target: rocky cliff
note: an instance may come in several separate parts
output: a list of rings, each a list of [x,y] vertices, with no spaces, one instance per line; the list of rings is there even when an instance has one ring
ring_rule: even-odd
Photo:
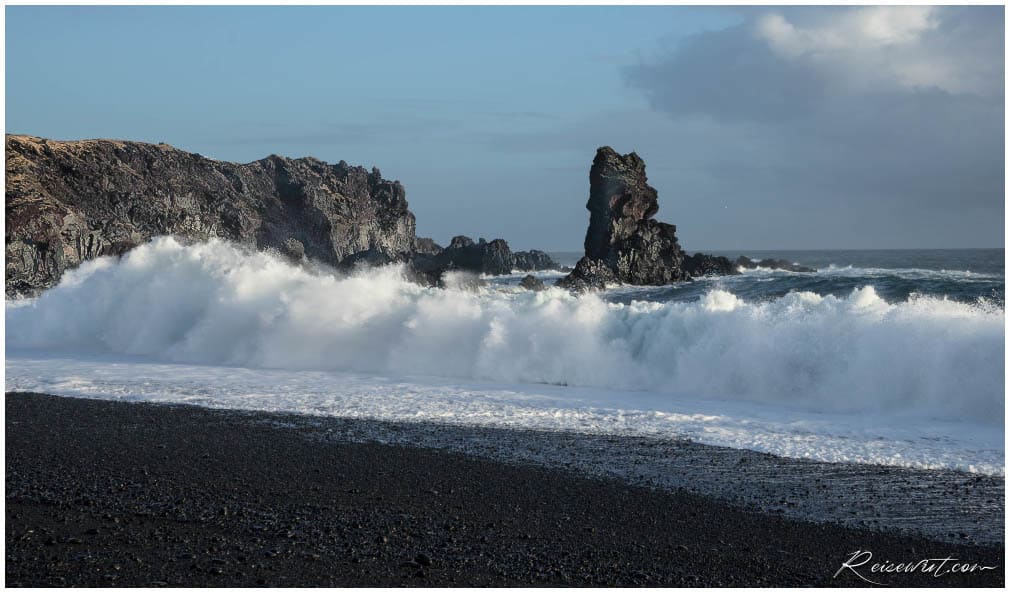
[[[431,239],[415,236],[415,217],[409,210],[402,184],[383,179],[378,169],[368,170],[341,162],[333,166],[313,158],[290,159],[274,155],[245,165],[218,161],[161,144],[99,140],[61,142],[29,136],[6,135],[6,295],[31,295],[56,284],[64,271],[101,255],[118,255],[160,234],[198,241],[216,237],[259,249],[274,248],[295,261],[310,259],[348,270],[361,265],[407,264],[407,277],[424,284],[439,285],[445,270],[464,270],[479,274],[505,274],[517,270],[557,269],[557,264],[542,251],[512,252],[504,239],[475,242],[460,235],[445,250]]]
[[[333,166],[313,158],[292,159],[272,156],[245,165],[218,161],[163,145],[102,140],[61,142],[26,136],[6,135],[6,294],[30,294],[55,284],[65,270],[97,256],[120,253],[157,235],[171,234],[194,241],[217,237],[258,248],[275,248],[296,259],[305,257],[335,265],[351,254],[371,250],[395,257],[414,251],[415,218],[408,208],[402,184],[383,179],[378,169],[368,170],[341,162]]]

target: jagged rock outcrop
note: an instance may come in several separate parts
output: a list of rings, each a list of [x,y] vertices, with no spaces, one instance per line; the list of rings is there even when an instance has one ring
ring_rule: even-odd
[[[512,254],[506,241],[499,239],[488,242],[482,238],[477,242],[468,237],[460,235],[453,238],[448,246],[435,256],[435,260],[439,263],[440,267],[450,270],[455,269],[494,275],[507,274],[511,272]]]
[[[604,290],[608,285],[621,283],[612,268],[602,260],[583,257],[577,263],[570,273],[556,282],[557,286],[577,292],[584,292],[588,290]]]
[[[496,275],[509,274],[514,270],[529,271],[556,269],[557,265],[546,253],[536,250],[521,252],[512,252],[507,242],[502,239],[487,241],[481,237],[476,243],[469,237],[460,235],[453,238],[448,246],[440,252],[430,257],[415,256],[414,260],[425,269],[432,267],[447,270],[464,270],[480,274]]]
[[[546,289],[544,281],[528,273],[521,281],[519,285],[522,288],[538,292]]]
[[[502,239],[497,239],[487,242],[481,237],[477,245],[481,253],[481,268],[483,272],[487,274],[498,275],[511,273],[513,260],[512,253],[506,241]]]
[[[609,147],[600,147],[590,170],[590,196],[586,206],[590,213],[590,221],[585,240],[585,255],[570,274],[557,282],[559,286],[577,290],[602,287],[609,283],[624,283],[644,285],[659,285],[692,279],[683,264],[685,256],[677,241],[676,226],[651,219],[658,211],[658,192],[647,183],[644,161],[636,154],[620,155]]]
[[[718,256],[701,253],[695,253],[694,255],[688,256],[684,259],[684,267],[692,277],[696,278],[707,276],[734,275],[739,274],[738,265],[723,256]]]
[[[430,238],[422,237],[416,237],[414,243],[414,252],[417,253],[427,255],[436,255],[443,250],[443,247]]]
[[[753,260],[745,256],[741,256],[732,261],[725,257],[701,253],[697,253],[684,259],[684,267],[693,277],[731,275],[739,274],[741,269],[755,269],[759,267],[769,269],[785,270],[794,272],[811,273],[816,272],[816,269],[781,259],[770,258],[759,260]]]
[[[408,253],[397,253],[391,254],[379,249],[371,248],[367,250],[354,253],[342,259],[336,267],[343,272],[349,272],[359,268],[365,268],[383,266],[398,263],[408,263],[412,260],[412,255]]]
[[[62,142],[27,136],[6,135],[6,294],[31,294],[55,284],[65,270],[100,255],[119,254],[158,235],[170,234],[194,241],[217,237],[259,248],[274,248],[294,259],[310,258],[334,266],[353,254],[368,252],[358,258],[402,260],[415,249],[415,222],[400,182],[384,180],[378,169],[367,170],[342,161],[334,166],[313,158],[290,159],[274,155],[245,165],[218,161],[163,145],[103,140]]]
[[[538,250],[531,250],[527,251],[513,252],[513,262],[512,266],[513,270],[526,271],[554,270],[559,269],[559,265],[545,252]]]

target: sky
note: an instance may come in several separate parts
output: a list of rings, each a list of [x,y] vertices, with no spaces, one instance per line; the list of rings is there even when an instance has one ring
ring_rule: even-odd
[[[597,146],[640,154],[661,200],[657,219],[676,224],[685,250],[1003,247],[1004,243],[1004,7],[342,7],[128,7],[6,6],[6,131],[60,139],[113,138],[166,143],[219,160],[248,162],[273,154],[379,167],[385,177],[403,182],[419,233],[445,245],[453,235],[507,239],[514,249],[581,250],[588,219],[588,171]]]

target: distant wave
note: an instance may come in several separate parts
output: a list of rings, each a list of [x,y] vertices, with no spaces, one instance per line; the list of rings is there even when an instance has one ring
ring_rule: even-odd
[[[866,267],[847,265],[842,266],[833,264],[826,267],[819,268],[814,274],[832,277],[850,277],[871,279],[877,277],[895,277],[912,280],[944,280],[962,282],[1004,280],[1004,275],[960,270],[937,270],[921,268],[888,268]],[[792,272],[785,270],[762,267],[759,265],[755,268],[738,268],[741,275],[749,276],[786,275],[802,277],[812,274],[808,272]]]
[[[1003,425],[1004,309],[922,296],[888,304],[870,286],[859,287],[843,298],[798,291],[767,302],[749,303],[726,290],[711,289],[698,301],[609,303],[593,295],[575,297],[557,288],[538,293],[493,287],[479,292],[424,288],[404,281],[400,267],[391,266],[340,277],[298,267],[268,253],[250,253],[221,242],[184,246],[170,238],[158,238],[119,259],[103,258],[84,264],[34,301],[7,303],[7,347],[139,355],[165,361],[301,370],[306,369],[428,375],[506,382],[546,383],[647,391],[684,397],[772,403],[810,411],[892,413]]]
[[[975,272],[968,270],[937,270],[917,268],[881,268],[833,265],[820,269],[818,273],[831,275],[868,277],[881,276],[895,276],[912,279],[941,279],[962,281],[983,280],[1002,280],[1004,275]]]

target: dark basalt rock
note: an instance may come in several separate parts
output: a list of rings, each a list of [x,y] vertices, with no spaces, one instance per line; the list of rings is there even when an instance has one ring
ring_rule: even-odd
[[[416,237],[414,243],[414,252],[427,255],[436,255],[444,249],[433,240],[434,239],[423,237]]]
[[[738,266],[725,257],[721,256],[717,256],[701,253],[695,253],[694,255],[688,256],[684,259],[684,267],[692,277],[731,275],[739,274]]]
[[[557,286],[577,292],[583,292],[589,290],[604,290],[608,285],[619,284],[619,280],[612,269],[602,260],[591,259],[584,257],[577,262],[575,267],[570,274],[556,281]]]
[[[446,249],[459,250],[467,248],[475,245],[474,241],[470,237],[462,235],[458,235],[460,236],[455,236],[451,239],[450,244]]]
[[[481,274],[501,275],[511,273],[512,253],[506,241],[499,239],[488,242],[482,238],[476,243],[467,236],[457,236],[452,239],[449,246],[435,256],[435,260],[446,270],[459,269]]]
[[[415,253],[407,264],[404,275],[408,281],[414,282],[423,286],[431,287],[440,286],[443,273],[446,271],[440,262],[433,256],[420,253]]]
[[[688,281],[692,278],[683,267],[684,255],[675,236],[676,226],[652,220],[646,220],[639,223],[635,233],[618,243],[611,261],[616,260],[616,277],[623,282],[638,285],[663,285],[681,281]]]
[[[521,279],[520,286],[521,287],[528,290],[537,291],[541,291],[546,289],[544,281],[530,274]]]
[[[513,270],[528,271],[553,270],[559,269],[559,265],[545,252],[537,250],[531,250],[527,251],[513,252],[513,262],[512,266]]]
[[[404,273],[407,280],[426,286],[446,287],[444,274],[451,271],[466,272],[456,278],[455,283],[467,288],[474,288],[486,285],[483,281],[478,282],[479,275],[484,274],[492,275],[510,273],[515,257],[504,240],[498,239],[488,242],[482,238],[476,243],[466,236],[456,236],[449,247],[432,255],[423,251],[416,251],[411,254],[398,254],[390,255],[378,250],[372,249],[356,253],[347,257],[336,267],[340,270],[346,272],[363,267],[374,267],[395,264],[405,264]]]
[[[602,287],[608,283],[626,283],[640,285],[660,285],[692,279],[684,266],[684,254],[676,239],[676,226],[650,219],[658,212],[658,193],[647,182],[644,161],[635,153],[621,156],[609,147],[600,147],[590,170],[590,196],[586,206],[591,213],[585,241],[585,255],[570,274],[558,281],[558,285],[576,290]]]
[[[495,239],[490,242],[485,242],[484,239],[480,239],[478,246],[482,251],[482,268],[485,274],[489,274],[498,275],[511,273],[512,269],[513,255],[506,241],[502,239]]]
[[[389,254],[378,249],[373,248],[363,251],[357,252],[346,257],[338,264],[337,269],[346,272],[361,268],[366,268],[382,266],[398,263],[403,263],[409,261],[409,254]]]
[[[504,239],[496,239],[489,242],[482,238],[475,242],[468,237],[460,235],[453,238],[448,247],[433,256],[434,265],[439,266],[446,270],[465,270],[480,274],[496,275],[509,274],[514,270],[531,271],[553,269],[558,265],[545,252],[535,250],[513,253]]]
[[[379,170],[350,166],[344,160],[333,166],[313,158],[290,159],[274,155],[245,165],[216,161],[163,144],[98,140],[60,142],[29,136],[6,135],[6,295],[32,295],[57,283],[64,271],[101,255],[120,255],[158,235],[173,235],[191,242],[219,238],[255,248],[273,250],[298,264],[311,260],[349,271],[358,267],[404,263],[406,278],[430,286],[439,286],[445,270],[465,270],[478,274],[506,274],[516,270],[556,269],[557,264],[542,251],[512,253],[504,239],[476,242],[458,235],[445,250],[430,238],[415,237],[415,218],[408,208],[403,185],[383,179]]]
[[[739,268],[750,269],[755,269],[759,267],[769,269],[774,269],[805,273],[813,273],[818,270],[781,259],[770,258],[759,260],[753,260],[745,256],[741,256],[735,261],[735,265]]]
[[[103,140],[59,142],[30,136],[6,135],[6,295],[33,294],[57,283],[64,271],[101,255],[118,255],[159,235],[172,235],[191,240],[220,238],[261,249],[272,248],[295,260],[310,259],[334,266],[355,253],[369,252],[359,259],[402,259],[415,249],[415,222],[400,182],[383,180],[380,170],[349,166],[345,161],[332,165],[313,158],[290,159],[274,155],[245,165],[218,161],[163,145]]]
[[[739,273],[739,268],[754,268],[759,264],[743,256],[733,262],[725,257],[699,253],[687,257],[678,243],[674,225],[656,221],[651,218],[658,212],[658,193],[647,182],[644,162],[635,152],[621,156],[609,147],[600,147],[590,170],[590,196],[586,206],[590,213],[590,221],[585,240],[585,255],[568,275],[557,282],[558,286],[577,291],[606,288],[606,284],[663,285],[709,275],[730,275]],[[785,260],[761,260],[760,266],[799,272],[817,271]]]
[[[637,232],[639,223],[652,217],[658,212],[658,192],[647,183],[644,161],[635,153],[622,156],[606,145],[598,150],[590,171],[590,196],[586,206],[590,213],[590,221],[584,245],[586,258],[604,260],[612,257],[618,243],[629,238]]]

